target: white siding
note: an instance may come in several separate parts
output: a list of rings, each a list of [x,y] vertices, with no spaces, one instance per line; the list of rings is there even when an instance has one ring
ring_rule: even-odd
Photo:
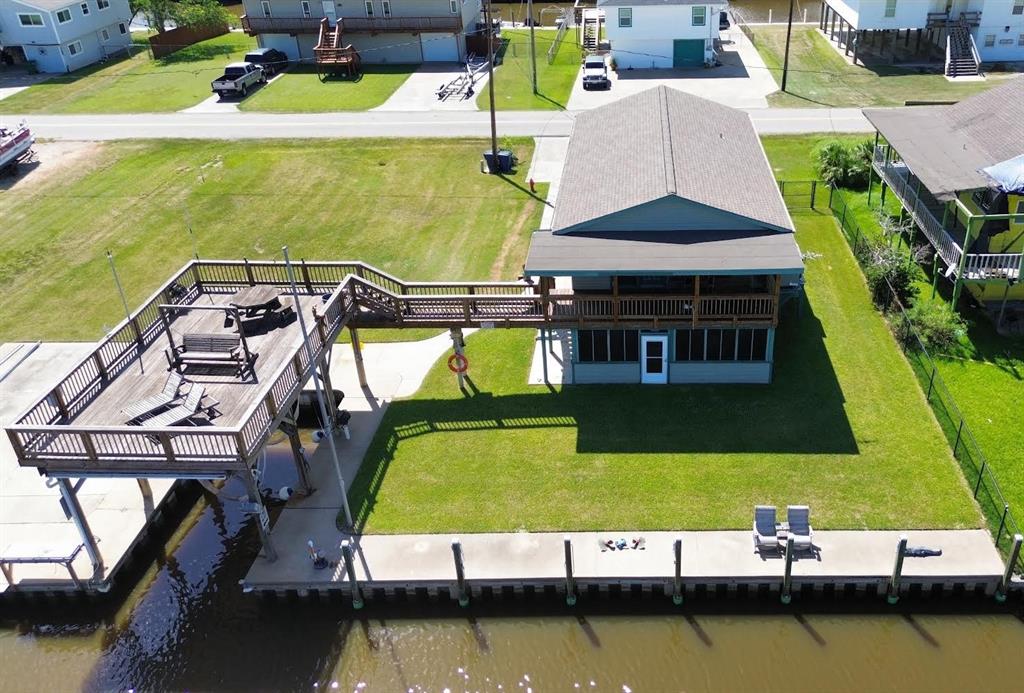
[[[718,21],[719,5],[707,5],[705,26],[692,26],[692,5],[669,5],[665,6],[632,6],[632,27],[618,27],[618,6],[605,6],[606,22],[606,33],[617,69],[671,68],[673,63],[673,41],[679,39],[702,39],[706,41],[705,58],[710,60],[713,40],[719,36]]]
[[[767,384],[771,383],[772,364],[767,362],[669,362],[669,375],[670,383],[676,384],[697,383],[734,383]]]
[[[1010,61],[1024,61],[1024,46],[1020,45],[1020,39],[1024,31],[1024,14],[1016,15],[1012,14],[1014,0],[977,0],[972,4],[980,6],[969,9],[982,9],[981,25],[972,31],[980,57],[985,62]],[[990,47],[985,46],[986,36],[994,36],[995,45]]]
[[[925,27],[928,13],[945,11],[945,0],[897,0],[894,17],[885,17],[886,0],[827,0],[828,4],[844,19],[858,29],[890,29],[921,28]]]

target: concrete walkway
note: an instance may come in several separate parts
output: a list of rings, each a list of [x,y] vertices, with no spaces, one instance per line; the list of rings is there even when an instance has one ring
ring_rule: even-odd
[[[19,466],[8,437],[4,434],[0,443],[0,557],[35,555],[65,556],[82,542],[76,528],[64,510],[58,488],[32,468]],[[94,577],[101,585],[111,578],[147,524],[148,514],[161,503],[173,484],[173,480],[150,480],[152,498],[144,498],[135,479],[87,479],[80,482],[76,494],[96,538],[105,564],[103,573]],[[0,426],[10,424],[28,407],[94,349],[94,345],[86,343],[43,344],[14,368],[0,384]],[[66,569],[56,564],[13,565],[14,583],[20,589],[72,590],[75,586]],[[84,549],[73,563],[76,573],[83,581],[93,576],[93,569]],[[0,370],[0,376],[29,350],[24,345],[8,359]],[[0,593],[10,587],[0,573]],[[16,345],[4,345],[2,354],[13,353]]]
[[[472,96],[464,91],[462,95],[453,95],[442,101],[436,96],[439,88],[465,75],[466,71],[465,65],[458,63],[424,63],[392,94],[384,104],[373,109],[373,111],[411,112],[430,111],[477,111],[476,96],[487,84],[487,72],[483,69],[475,79]]]
[[[235,139],[381,137],[488,137],[490,132],[489,113],[485,111],[445,112],[395,112],[377,111],[361,113],[281,114],[247,112],[207,114],[181,113],[161,114],[71,115],[34,115],[27,118],[37,137],[66,140],[111,140],[140,138]],[[840,109],[748,109],[755,127],[762,134],[789,134],[831,132],[872,132],[872,127],[857,108]],[[506,111],[497,115],[499,136],[569,136],[576,112]],[[6,122],[17,122],[22,116],[4,116]]]

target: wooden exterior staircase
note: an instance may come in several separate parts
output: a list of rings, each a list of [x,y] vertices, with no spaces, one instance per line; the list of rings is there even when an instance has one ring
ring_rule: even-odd
[[[591,9],[583,9],[583,19],[582,42],[584,50],[591,52],[597,51],[599,46],[600,38],[600,16],[598,11]]]
[[[318,73],[321,77],[326,73],[344,71],[350,77],[360,73],[361,61],[359,54],[351,45],[342,45],[342,25],[339,21],[333,28],[326,17],[321,19],[318,42],[314,49],[314,55]]]

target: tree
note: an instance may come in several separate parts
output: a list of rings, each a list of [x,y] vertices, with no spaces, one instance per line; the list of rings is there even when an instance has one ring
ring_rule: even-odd
[[[227,24],[230,17],[228,12],[215,0],[131,0],[130,5],[133,15],[141,12],[146,18],[151,28],[160,33],[166,32],[166,25],[171,22],[178,26],[203,26]]]

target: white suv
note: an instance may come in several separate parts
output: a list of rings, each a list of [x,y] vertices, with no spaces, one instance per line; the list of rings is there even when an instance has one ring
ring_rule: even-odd
[[[611,85],[605,60],[602,56],[591,55],[584,58],[583,69],[583,88],[586,90],[596,86],[598,88],[610,88]]]

